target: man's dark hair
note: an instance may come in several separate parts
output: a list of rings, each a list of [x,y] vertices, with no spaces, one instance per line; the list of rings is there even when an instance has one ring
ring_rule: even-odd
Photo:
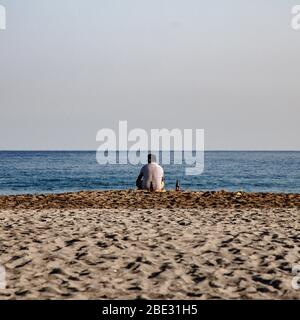
[[[156,162],[156,156],[153,154],[148,154],[148,164],[155,162]]]

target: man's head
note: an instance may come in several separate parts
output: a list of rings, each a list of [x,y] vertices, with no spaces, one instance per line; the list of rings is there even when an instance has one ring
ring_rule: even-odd
[[[152,163],[156,163],[156,156],[152,154],[148,154],[148,164]]]

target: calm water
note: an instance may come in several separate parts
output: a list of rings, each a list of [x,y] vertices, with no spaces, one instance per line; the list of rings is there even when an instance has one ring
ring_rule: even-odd
[[[65,192],[84,190],[124,189],[135,188],[135,182],[140,166],[126,165],[99,165],[96,160],[96,155],[95,151],[87,152],[11,152],[0,151],[0,194],[44,193]],[[181,188],[196,190],[216,190],[220,189],[231,190],[287,192],[300,193],[300,152],[230,152],[213,151],[205,153],[205,168],[203,174],[199,176],[185,176],[185,165],[164,165],[167,189],[174,189],[176,179],[180,180]]]

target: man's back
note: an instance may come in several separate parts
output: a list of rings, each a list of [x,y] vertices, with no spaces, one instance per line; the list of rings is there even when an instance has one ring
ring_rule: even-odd
[[[162,182],[164,174],[164,172],[161,166],[156,163],[150,163],[145,165],[144,165],[141,170],[141,174],[143,175],[143,181],[142,188],[145,189],[150,189],[151,181],[153,186],[153,190],[161,190],[162,188]]]

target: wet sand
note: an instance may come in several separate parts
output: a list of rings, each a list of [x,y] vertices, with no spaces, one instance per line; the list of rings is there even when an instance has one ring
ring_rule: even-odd
[[[132,191],[111,191],[107,192],[85,192],[56,195],[0,197],[0,264],[5,265],[7,276],[7,288],[0,291],[0,299],[134,299],[138,298],[157,299],[299,299],[300,291],[292,288],[292,267],[300,263],[300,195],[231,193],[225,192],[179,192],[151,193]]]

